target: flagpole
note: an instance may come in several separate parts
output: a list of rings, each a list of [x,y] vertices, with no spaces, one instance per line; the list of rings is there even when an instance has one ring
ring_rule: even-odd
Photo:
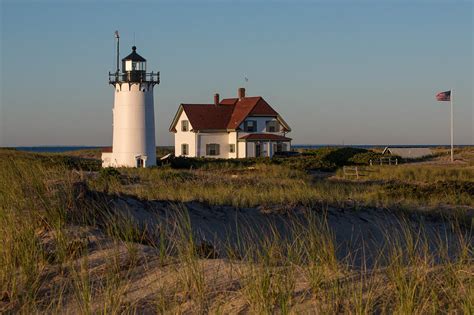
[[[454,157],[453,142],[454,138],[453,131],[453,107],[454,91],[455,90],[451,89],[450,97],[451,111],[451,160],[452,164],[454,161]]]

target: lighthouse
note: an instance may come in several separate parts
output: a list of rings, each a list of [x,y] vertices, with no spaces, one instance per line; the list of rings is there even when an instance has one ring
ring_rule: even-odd
[[[119,68],[119,36],[116,31],[117,47],[117,67],[115,73],[109,73],[109,84],[114,87],[113,124],[113,144],[112,149],[102,153],[102,167],[148,167],[156,165],[155,125],[154,120],[154,104],[153,89],[160,81],[159,76],[159,72],[153,72],[147,73],[146,59],[141,56],[137,53],[137,47],[133,46],[130,54],[122,59],[122,72]]]

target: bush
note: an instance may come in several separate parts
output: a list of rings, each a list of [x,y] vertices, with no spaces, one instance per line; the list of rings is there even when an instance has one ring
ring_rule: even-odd
[[[259,161],[263,161],[263,159],[225,159],[203,158],[172,157],[170,160],[171,167],[177,169],[222,169],[239,168],[246,167],[254,165]]]
[[[368,151],[366,152],[358,153],[353,156],[347,160],[352,164],[369,164],[370,160],[374,161],[378,160],[384,156],[380,153],[379,153],[372,151]]]

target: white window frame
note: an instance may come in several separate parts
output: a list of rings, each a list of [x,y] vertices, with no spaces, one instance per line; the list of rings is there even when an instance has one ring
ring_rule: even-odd
[[[211,156],[216,156],[220,155],[220,145],[215,143],[209,143],[211,144],[206,144],[206,155]]]
[[[187,120],[182,120],[181,123],[181,131],[185,132],[189,131],[189,121]]]
[[[244,123],[244,131],[247,132],[256,132],[257,130],[257,121],[255,120],[246,120]],[[253,125],[252,126],[252,130],[249,130],[249,124]]]
[[[189,145],[185,143],[184,143],[182,144],[181,145],[181,155],[185,156],[189,155]]]
[[[266,132],[279,132],[279,125],[277,121],[273,120],[268,120],[270,121],[266,121]],[[273,126],[274,130],[272,131],[271,129]]]

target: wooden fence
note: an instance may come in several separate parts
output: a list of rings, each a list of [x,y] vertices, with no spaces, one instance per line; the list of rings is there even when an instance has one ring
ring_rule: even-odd
[[[370,166],[377,165],[398,165],[398,158],[386,157],[381,157],[383,158],[372,160],[373,159],[369,160],[369,162]]]
[[[368,167],[354,166],[344,166],[343,169],[344,174],[344,178],[349,179],[354,177],[357,179],[361,179],[359,178],[363,177],[370,175],[368,173],[372,171],[367,168]]]

